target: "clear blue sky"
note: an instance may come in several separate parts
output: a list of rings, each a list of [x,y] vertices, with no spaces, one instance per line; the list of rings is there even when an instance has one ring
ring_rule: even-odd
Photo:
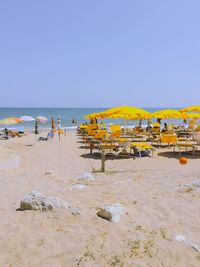
[[[200,0],[192,0],[87,0],[1,0],[0,6],[0,107],[10,106],[41,107],[107,107],[119,105],[130,105],[142,107],[177,107],[196,104],[200,104]]]

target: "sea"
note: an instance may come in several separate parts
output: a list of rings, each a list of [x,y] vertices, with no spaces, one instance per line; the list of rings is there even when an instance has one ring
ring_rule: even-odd
[[[10,117],[14,117],[29,116],[35,118],[39,116],[45,116],[49,121],[44,124],[40,123],[39,127],[44,128],[51,129],[51,124],[52,116],[56,123],[59,117],[61,121],[61,127],[68,129],[74,129],[78,127],[82,123],[88,122],[90,121],[84,117],[89,114],[102,111],[108,108],[18,108],[12,108],[0,108],[0,120]],[[126,121],[119,119],[105,119],[103,120],[98,120],[98,122],[102,122],[109,125],[112,124],[119,124],[123,126],[127,125],[128,126],[135,126],[140,122],[136,120]],[[0,129],[4,129],[6,127],[12,129],[22,130],[29,129],[33,129],[35,125],[35,121],[31,122],[27,122],[13,125],[6,126],[8,125],[0,125]],[[161,109],[165,108],[143,108],[151,112],[154,112]],[[178,124],[183,122],[180,120],[173,120],[172,118],[171,123]],[[142,126],[146,126],[147,122],[146,120],[142,121]],[[162,120],[162,124],[166,121]],[[156,120],[152,120],[153,123]]]

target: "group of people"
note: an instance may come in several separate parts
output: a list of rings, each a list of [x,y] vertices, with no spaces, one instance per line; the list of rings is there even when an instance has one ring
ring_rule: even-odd
[[[95,119],[91,119],[89,123],[90,124],[98,124],[97,118],[93,118]],[[83,122],[83,125],[87,125],[88,123],[89,122],[85,122],[84,124]]]
[[[11,137],[17,137],[15,136],[20,137],[23,133],[24,132],[17,131],[13,131],[6,128],[3,130],[4,138],[5,139],[9,139]]]
[[[142,124],[142,120],[140,120],[139,123],[135,128],[138,132],[142,132],[143,131]],[[162,134],[163,133],[168,131],[168,127],[167,123],[164,123],[164,125],[162,129],[161,130]],[[148,121],[148,124],[146,128],[146,132],[152,131],[151,130],[152,128],[151,123],[152,122]],[[161,124],[161,119],[157,119],[157,123]]]

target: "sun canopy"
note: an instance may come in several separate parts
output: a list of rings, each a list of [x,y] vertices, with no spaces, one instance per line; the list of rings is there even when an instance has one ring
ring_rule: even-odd
[[[200,106],[196,105],[198,106],[191,106],[181,109],[180,112],[200,112]]]
[[[35,120],[33,117],[29,116],[22,116],[19,118],[26,122],[36,121]]]
[[[43,123],[45,123],[49,120],[45,117],[43,116],[38,116],[36,119],[36,121]]]
[[[186,119],[188,118],[187,114],[183,113],[182,114],[179,110],[167,109],[165,110],[160,110],[153,113],[152,114],[152,118],[167,119],[172,119],[170,118],[179,119]]]
[[[187,113],[188,118],[199,119],[200,119],[200,113]]]
[[[19,118],[16,118],[12,117],[10,118],[6,118],[0,121],[0,124],[5,125],[9,125],[21,123],[23,121]]]
[[[100,118],[98,119],[110,118],[126,119],[130,120],[143,119],[148,119],[151,117],[151,113],[147,111],[136,107],[126,106],[121,106],[113,108],[97,113],[90,114],[84,117],[89,119]]]

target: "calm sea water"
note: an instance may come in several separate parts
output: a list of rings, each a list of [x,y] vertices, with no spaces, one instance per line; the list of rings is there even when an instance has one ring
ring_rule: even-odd
[[[98,112],[105,110],[105,108],[0,108],[0,120],[9,117],[10,117],[32,116],[34,118],[38,116],[43,116],[47,117],[49,121],[45,124],[40,124],[40,126],[38,127],[49,128],[51,127],[51,119],[53,116],[56,122],[59,116],[61,119],[61,126],[64,127],[72,128],[84,122],[88,121],[88,120],[84,118],[84,116],[91,113]],[[16,124],[18,125],[8,126],[11,128],[29,128],[29,129],[34,127],[34,122],[25,122],[27,123]],[[111,123],[118,123],[123,125],[124,121],[123,120],[115,119],[105,119],[104,122],[108,124]],[[144,108],[150,112],[154,112],[163,108]],[[137,121],[129,121],[125,124],[131,125],[135,125],[139,122]],[[73,118],[74,119],[75,119],[77,123],[72,123]],[[5,125],[0,125],[0,128],[5,128]],[[143,123],[146,124],[145,120]],[[177,123],[177,121],[174,122]]]

